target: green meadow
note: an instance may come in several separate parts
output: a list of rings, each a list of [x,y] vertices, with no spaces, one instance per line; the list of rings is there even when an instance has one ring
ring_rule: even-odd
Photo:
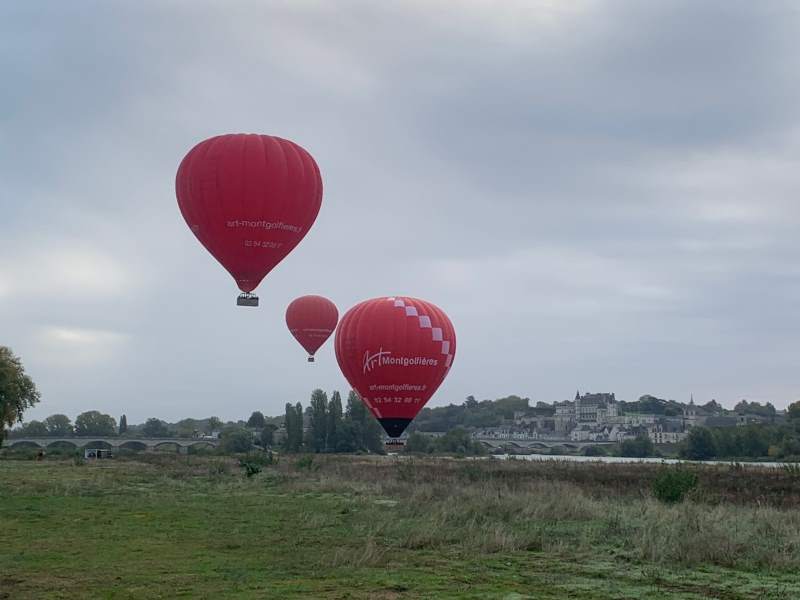
[[[304,598],[691,599],[800,598],[800,476],[793,470],[760,470],[737,467],[692,467],[699,483],[683,501],[667,504],[653,497],[652,483],[666,467],[647,465],[612,465],[452,459],[339,456],[284,456],[248,478],[235,458],[146,454],[87,464],[73,460],[0,460],[0,599],[150,598]]]

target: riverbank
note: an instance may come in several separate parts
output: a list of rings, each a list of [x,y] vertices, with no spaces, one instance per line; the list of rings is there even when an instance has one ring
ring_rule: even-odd
[[[170,598],[179,597],[270,598],[606,598],[727,599],[800,597],[800,515],[800,479],[788,472],[692,465],[699,482],[685,502],[668,506],[652,497],[652,483],[664,467],[645,464],[586,464],[565,462],[483,461],[337,456],[285,457],[248,479],[234,459],[144,455],[132,459],[80,465],[65,461],[0,461],[0,527],[4,540],[0,548],[0,598]]]

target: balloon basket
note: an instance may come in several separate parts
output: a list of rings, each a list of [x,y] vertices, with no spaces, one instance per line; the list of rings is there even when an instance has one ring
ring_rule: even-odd
[[[307,362],[312,363],[316,362],[313,356],[309,356],[307,360]]]
[[[387,440],[384,442],[387,452],[396,452],[404,450],[405,446],[405,440],[396,439],[392,438]]]
[[[243,293],[238,296],[237,301],[237,306],[244,306],[255,307],[259,306],[259,299],[257,295],[249,293]]]

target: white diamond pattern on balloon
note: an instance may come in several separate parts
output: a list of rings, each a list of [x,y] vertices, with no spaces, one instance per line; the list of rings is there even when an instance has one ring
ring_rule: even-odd
[[[393,303],[396,308],[403,308],[407,317],[416,317],[420,328],[423,329],[431,329],[432,339],[434,341],[441,342],[441,352],[445,357],[445,364],[446,370],[450,368],[452,362],[453,356],[450,352],[450,340],[443,340],[443,333],[441,328],[433,327],[429,315],[419,315],[417,308],[413,306],[406,306],[403,299],[394,297],[390,297],[386,300]]]

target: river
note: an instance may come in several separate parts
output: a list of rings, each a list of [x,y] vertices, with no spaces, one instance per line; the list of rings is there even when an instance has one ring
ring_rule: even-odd
[[[673,464],[728,465],[740,465],[744,467],[763,468],[782,468],[789,463],[795,465],[799,463],[765,462],[746,462],[717,460],[701,461],[696,461],[662,458],[641,458],[601,456],[597,457],[570,455],[551,455],[537,454],[515,455],[504,454],[506,455],[493,455],[489,458],[506,460],[508,459],[534,461],[560,461],[590,463],[630,463]]]

